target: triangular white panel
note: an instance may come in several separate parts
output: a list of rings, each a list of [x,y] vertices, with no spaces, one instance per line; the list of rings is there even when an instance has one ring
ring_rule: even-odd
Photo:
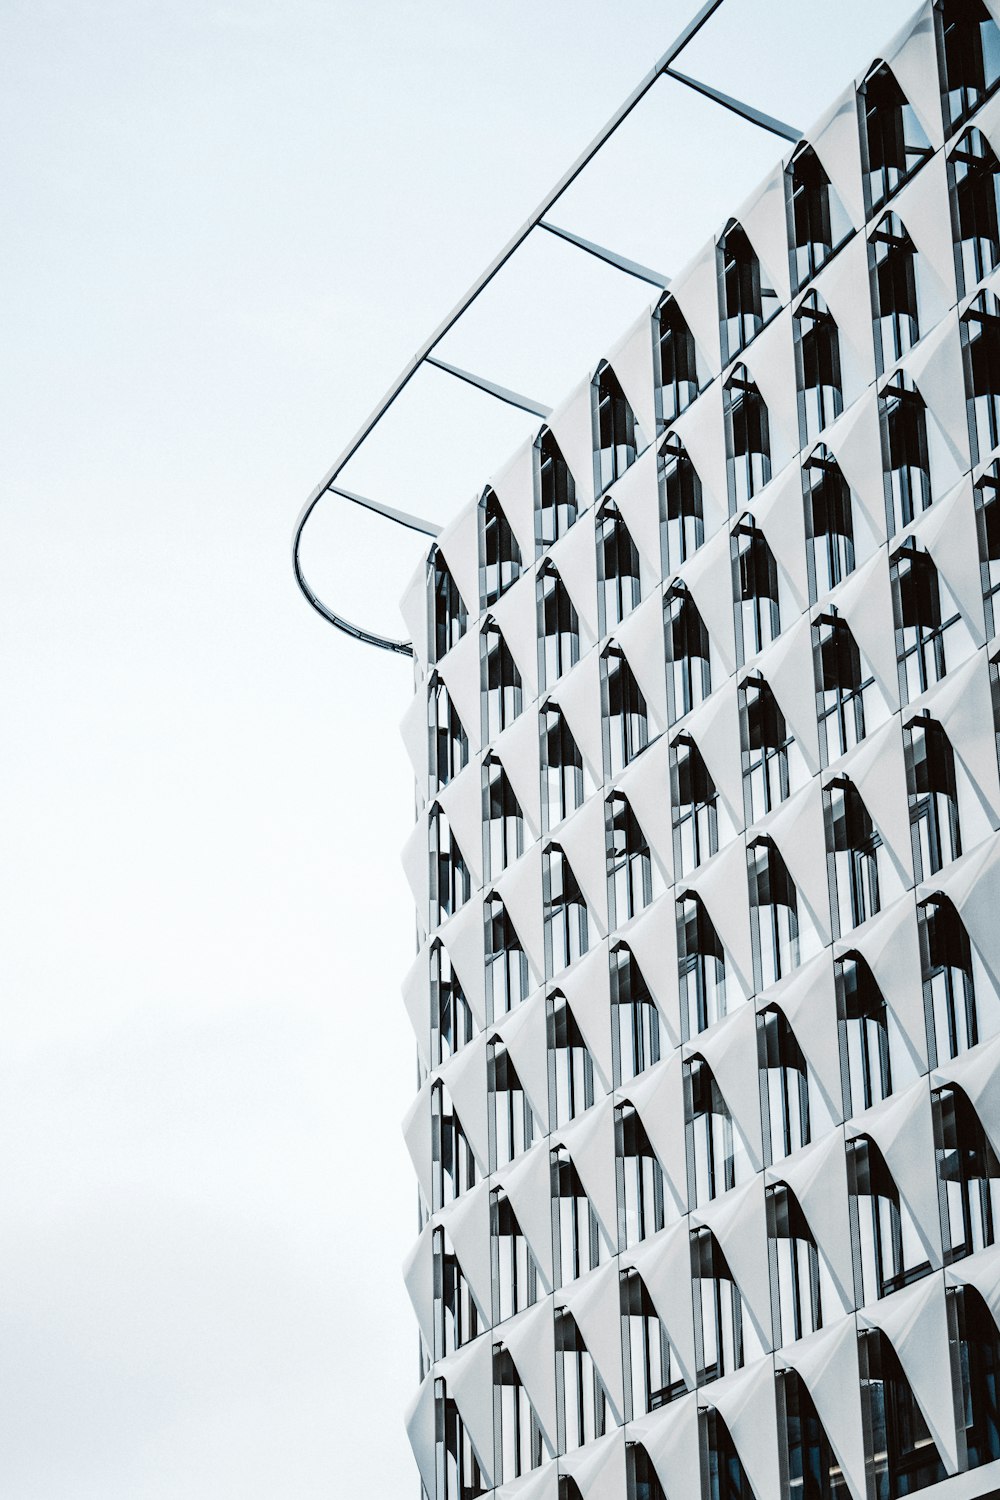
[[[544,973],[544,939],[542,905],[542,889],[541,846],[536,844],[529,847],[523,856],[493,886],[501,897],[522,947],[536,975]]]
[[[656,1065],[622,1086],[618,1093],[619,1100],[630,1104],[636,1109],[666,1177],[664,1185],[668,1218],[675,1219],[686,1212],[688,1204],[682,1066],[679,1052],[673,1051]]]
[[[526,709],[538,693],[538,666],[536,581],[534,571],[520,577],[489,610],[489,617],[496,623],[520,674],[523,688],[523,704]]]
[[[906,785],[906,773],[899,719],[893,718],[871,734],[854,750],[845,768],[862,799],[894,863],[902,887],[912,885],[913,876],[909,813]],[[880,898],[885,905],[889,899],[888,891],[883,891]]]
[[[692,1213],[692,1224],[705,1224],[712,1230],[735,1279],[760,1342],[765,1351],[772,1348],[770,1288],[763,1177],[759,1174],[744,1186],[730,1190]]]
[[[428,624],[429,614],[427,576],[427,560],[425,555],[411,577],[400,601],[400,611],[412,642],[416,662],[423,667],[428,662]]]
[[[759,503],[754,503],[752,513],[775,559],[779,574],[780,616],[783,626],[787,628],[808,606],[808,581],[806,565],[806,543],[801,475],[798,465],[791,465],[763,491]]]
[[[623,651],[647,704],[650,739],[665,728],[667,721],[667,697],[664,661],[664,635],[662,599],[658,589],[641,603],[615,630],[615,639]]]
[[[725,951],[727,1007],[732,1012],[753,990],[752,941],[748,900],[734,899],[734,893],[747,888],[747,869],[745,848],[742,839],[736,839],[677,887],[677,894],[688,888],[700,897]]]
[[[482,904],[474,896],[442,929],[442,939],[463,992],[472,1012],[478,1028],[482,1029],[486,1023],[485,977],[484,962],[484,922]]]
[[[591,1441],[582,1447],[567,1454],[560,1459],[560,1471],[574,1479],[584,1500],[619,1500],[625,1492],[625,1442],[622,1432],[612,1429],[602,1437]]]
[[[447,818],[451,833],[469,871],[473,890],[483,885],[482,771],[479,761],[474,761],[435,794],[434,801],[441,806]]]
[[[430,1068],[430,1033],[431,1029],[430,996],[428,969],[428,954],[426,949],[422,949],[408,971],[402,986],[402,994],[404,1005],[414,1030],[420,1058],[425,1068]]]
[[[631,1265],[637,1270],[677,1355],[682,1375],[691,1391],[696,1387],[695,1339],[691,1297],[689,1291],[691,1272],[690,1230],[687,1219],[642,1242],[620,1256],[622,1268]]]
[[[640,554],[642,592],[644,597],[661,575],[659,494],[657,452],[654,444],[650,444],[645,451],[616,483],[612,493],[623,520]]]
[[[704,1398],[700,1392],[692,1392],[659,1410],[628,1425],[628,1438],[642,1442],[656,1471],[667,1496],[674,1500],[693,1500],[701,1494],[698,1409]]]
[[[773,1372],[769,1361],[762,1361],[712,1384],[709,1398],[716,1406],[725,1421],[754,1491],[758,1497],[775,1496],[781,1492]]]
[[[615,1259],[562,1287],[556,1297],[557,1303],[571,1311],[586,1346],[592,1357],[620,1422],[624,1411],[622,1351],[622,1328],[619,1267]]]
[[[847,1125],[848,1138],[863,1133],[871,1137],[882,1152],[901,1198],[909,1207],[926,1257],[934,1268],[940,1267],[942,1257],[931,1109],[926,1080],[919,1079],[906,1090],[853,1118]]]
[[[560,985],[585,1041],[605,1092],[609,1092],[612,1085],[612,1026],[608,946],[603,942],[593,948],[567,972]]]
[[[850,86],[824,112],[810,131],[808,137],[855,228],[864,222],[865,214],[861,172],[857,101],[854,87]]]
[[[774,479],[799,451],[799,423],[791,311],[786,307],[759,333],[746,353],[746,363],[751,379],[756,383],[767,408],[770,440],[771,473]]]
[[[894,711],[899,704],[898,679],[894,640],[894,630],[886,551],[882,550],[845,580],[834,593],[833,601],[846,620],[861,652],[867,659],[886,705]]]
[[[467,1139],[475,1155],[480,1171],[486,1174],[489,1169],[489,1140],[486,1043],[486,1033],[480,1033],[445,1063],[439,1075],[449,1094]]]
[[[499,1487],[495,1492],[495,1500],[558,1500],[559,1477],[556,1463],[544,1463],[538,1470],[530,1471],[509,1483]]]
[[[548,551],[548,556],[555,566],[578,614],[583,632],[591,641],[596,641],[599,630],[595,531],[594,514],[588,514],[577,521]]]
[[[927,1066],[925,1027],[915,909],[912,896],[907,895],[890,907],[885,909],[835,948],[835,957],[847,951],[858,951],[866,960],[889,1010],[893,1084],[898,1089]]]
[[[436,543],[458,589],[469,618],[469,627],[474,630],[474,623],[479,613],[480,602],[479,579],[479,538],[480,516],[478,504],[473,503],[460,510],[456,516],[439,534]]]
[[[916,16],[905,24],[888,45],[884,57],[932,146],[936,149],[943,141],[943,124],[939,88],[933,20],[929,7],[924,6]]]
[[[434,1347],[434,1271],[433,1238],[430,1225],[426,1225],[405,1260],[403,1266],[403,1279],[425,1340],[429,1349]]]
[[[548,1087],[547,1026],[545,991],[538,989],[507,1016],[502,1018],[499,1032],[531,1107],[544,1131],[548,1124]],[[490,1036],[497,1035],[497,1027],[490,1029]]]
[[[425,813],[416,822],[403,847],[401,861],[418,912],[426,923],[429,901],[428,821]]]
[[[539,747],[539,727],[537,715],[530,706],[496,739],[493,748],[502,763],[525,820],[527,838],[537,838],[541,827]]]
[[[955,315],[953,311],[921,340],[904,361],[903,368],[913,381],[925,403],[931,490],[935,505],[955,486],[970,463],[968,430],[965,418],[964,383],[961,348]]]
[[[822,793],[818,778],[814,778],[757,827],[774,841],[795,883],[799,904],[800,951],[802,960],[810,956],[804,930],[803,905],[822,944],[830,941],[830,908],[825,856],[826,841]]]
[[[975,645],[983,644],[985,634],[975,515],[971,489],[967,482],[962,482],[946,497],[930,508],[914,531],[919,542],[927,548],[943,581],[955,599]],[[953,656],[949,661],[950,666],[957,664]]]
[[[439,661],[437,670],[446,687],[469,741],[470,755],[474,757],[482,744],[481,641],[479,627],[471,623],[465,634]]]
[[[769,992],[768,999],[780,1008],[798,1041],[806,1060],[809,1076],[811,1129],[814,1136],[843,1119],[840,1060],[835,987],[829,950],[824,950],[796,969]]]
[[[568,1153],[605,1232],[608,1245],[612,1252],[617,1251],[617,1195],[615,1165],[614,1111],[612,1102],[610,1098],[598,1102],[580,1116],[552,1134],[551,1146],[563,1145]]]
[[[930,1276],[866,1308],[859,1316],[859,1325],[880,1328],[889,1339],[898,1357],[948,1472],[954,1474],[958,1469],[954,1400],[950,1378],[949,1339],[943,1280],[940,1276]]]
[[[735,678],[725,682],[685,718],[684,732],[694,740],[717,789],[732,829],[742,828],[744,820],[743,785],[740,752],[740,730],[738,696]]]
[[[656,431],[653,368],[653,334],[651,314],[648,309],[641,314],[621,340],[616,343],[607,358],[620,383],[633,412],[644,442],[648,444],[654,436]]]
[[[853,1318],[846,1318],[781,1350],[778,1363],[796,1370],[808,1388],[820,1419],[844,1473],[853,1500],[866,1500],[865,1457],[858,1371],[856,1326]]]
[[[780,161],[737,210],[736,215],[761,263],[762,279],[775,290],[782,305],[787,304],[790,296],[789,266],[785,198],[785,181],[783,165]]]
[[[594,447],[591,379],[589,377],[578,385],[552,413],[547,422],[574,477],[578,507],[582,512],[592,505],[594,498],[594,470],[593,457]]]
[[[549,700],[562,710],[567,725],[579,749],[586,768],[595,784],[600,784],[604,780],[603,765],[604,758],[601,713],[600,659],[597,652],[591,652],[579,662],[573,670],[560,681]]]
[[[549,1290],[553,1282],[551,1188],[551,1169],[549,1143],[543,1140],[514,1162],[496,1173],[492,1182],[505,1190],[520,1228],[537,1263],[543,1281]]]
[[[812,775],[819,769],[819,747],[816,723],[816,698],[811,625],[808,618],[803,618],[781,634],[758,662],[758,669],[768,683],[786,721],[786,726],[795,739]]]
[[[490,1184],[486,1181],[481,1181],[447,1207],[440,1213],[439,1220],[450,1236],[455,1254],[468,1281],[486,1326],[491,1322],[492,1298],[492,1279],[490,1233]],[[433,1344],[432,1336],[427,1336],[429,1345]]]
[[[670,745],[666,736],[653,743],[625,769],[615,784],[615,789],[625,795],[649,845],[651,855],[666,880],[672,879],[673,863],[673,840],[671,814],[668,794]]]
[[[523,444],[492,480],[492,485],[520,549],[524,568],[529,568],[535,556],[534,441],[530,440]]]
[[[405,1424],[407,1433],[421,1479],[428,1496],[433,1497],[436,1492],[436,1452],[435,1448],[436,1430],[434,1388],[435,1378],[433,1373],[425,1377],[406,1413]]]
[[[774,1165],[767,1173],[768,1184],[783,1182],[791,1189],[799,1203],[819,1250],[829,1268],[844,1310],[854,1307],[854,1286],[846,1162],[843,1133],[835,1129]],[[836,1316],[836,1309],[823,1307],[824,1317],[827,1321]]]
[[[433,1183],[430,1098],[429,1085],[425,1082],[404,1116],[402,1129],[403,1137],[412,1161],[421,1188],[428,1205],[433,1201]]]
[[[879,546],[886,538],[886,509],[878,400],[873,388],[850,407],[824,434],[823,440],[837,462],[851,491],[856,539],[865,531]],[[864,566],[867,556],[864,552],[858,557],[859,566]]]
[[[445,1378],[449,1397],[455,1401],[487,1482],[491,1486],[494,1462],[493,1387],[493,1341],[489,1335],[482,1335],[435,1365],[435,1371]]]
[[[701,481],[706,539],[710,540],[728,519],[729,509],[721,382],[715,381],[675,422],[672,429],[680,439]],[[716,347],[718,343],[718,331],[716,327]]]
[[[401,719],[400,730],[414,773],[418,794],[422,798],[426,796],[429,771],[428,760],[429,738],[427,693],[425,688],[418,688]]]
[[[739,1131],[748,1149],[752,1171],[759,1172],[763,1164],[762,1154],[759,1089],[756,1066],[748,1066],[748,1059],[756,1060],[756,1019],[753,1006],[739,1005],[721,1021],[692,1039],[685,1050],[686,1057],[696,1053],[703,1057],[711,1069],[732,1116],[734,1131]]]
[[[545,1299],[497,1327],[496,1334],[501,1338],[513,1361],[550,1446],[554,1452],[557,1447],[557,1424],[553,1303],[551,1297]]]
[[[677,302],[698,347],[699,355],[705,358],[708,372],[713,378],[720,373],[721,365],[719,340],[718,288],[717,254],[715,241],[711,238],[671,283],[670,292]]]
[[[634,919],[620,935],[616,934],[612,941],[625,943],[633,954],[665,1027],[670,1046],[678,1046],[680,1039],[680,1026],[677,999],[677,970],[675,914],[669,893],[666,898],[654,904]]]
[[[587,904],[591,919],[596,919],[597,932],[590,931],[590,941],[595,943],[606,934],[608,921],[607,865],[604,800],[600,795],[594,795],[561,824],[553,838],[563,851],[578,882]]]

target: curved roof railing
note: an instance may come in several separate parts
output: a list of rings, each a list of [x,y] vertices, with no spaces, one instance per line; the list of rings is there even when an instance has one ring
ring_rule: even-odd
[[[432,356],[435,349],[536,228],[543,229],[626,274],[642,279],[662,289],[670,283],[666,276],[547,221],[545,216],[657,81],[667,75],[754,124],[794,143],[801,138],[798,130],[672,68],[672,63],[724,1],[707,0],[538,206],[403,369],[310,496],[298,517],[293,534],[292,559],[297,584],[309,604],[329,623],[360,642],[404,656],[413,656],[412,643],[393,639],[353,623],[325,603],[305,578],[300,554],[303,532],[318,503],[328,495],[369,510],[399,525],[433,537],[441,529],[431,521],[411,515],[338,486],[336,480],[422,366],[427,364],[543,419],[551,413],[542,404]]]

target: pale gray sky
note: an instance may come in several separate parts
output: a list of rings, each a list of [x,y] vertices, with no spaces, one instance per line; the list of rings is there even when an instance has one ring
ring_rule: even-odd
[[[413,1048],[397,987],[412,957],[413,918],[397,855],[413,817],[410,778],[397,727],[411,688],[407,663],[366,652],[321,624],[295,593],[287,549],[295,511],[389,380],[685,21],[695,1],[435,0],[7,0],[1,19],[5,317],[4,444],[8,471],[0,551],[3,1085],[3,1179],[0,1188],[0,1492],[11,1500],[301,1500],[352,1494],[417,1495],[401,1414],[416,1382],[416,1332],[398,1270],[415,1230],[415,1192],[398,1128],[414,1084]],[[703,240],[780,152],[781,143],[662,86],[611,156],[552,217],[669,272]],[[552,243],[533,250],[445,355],[553,403],[645,302],[647,290]],[[686,68],[802,126],[913,7],[893,0],[731,0],[685,59]],[[521,417],[431,375],[349,479],[392,503],[446,517],[525,434]],[[396,631],[395,599],[417,559],[412,540],[321,516],[306,553],[311,571],[347,609]],[[807,59],[821,62],[818,81],[795,74]],[[772,39],[750,43],[764,17]],[[524,303],[535,276],[547,291]]]

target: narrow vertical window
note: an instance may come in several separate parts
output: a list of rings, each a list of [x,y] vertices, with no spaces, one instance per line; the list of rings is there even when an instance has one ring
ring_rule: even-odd
[[[643,444],[642,434],[633,411],[611,366],[605,362],[600,366],[594,383],[595,469],[595,480],[599,494],[621,477],[636,458]]]
[[[796,889],[783,858],[772,840],[763,836],[750,843],[747,850],[755,977],[755,987],[758,992],[788,974],[800,961],[798,905]]]
[[[431,944],[429,952],[431,1003],[431,1021],[432,1057],[437,1067],[473,1039],[474,1031],[473,1015],[443,944],[438,940]]]
[[[434,661],[438,662],[466,631],[468,620],[465,604],[439,549],[434,546],[429,555],[428,562],[431,609],[431,628],[430,633]]]
[[[996,635],[1000,626],[1000,612],[996,602],[1000,587],[1000,460],[995,460],[976,482],[975,491],[982,587],[988,639]]]
[[[491,1018],[495,1019],[509,1011],[526,998],[529,990],[529,970],[527,960],[516,932],[500,897],[494,894],[487,896],[484,906],[485,928],[485,952],[487,991]]]
[[[929,1273],[930,1268],[911,1213],[901,1201],[897,1187],[884,1157],[875,1142],[867,1135],[847,1140],[848,1187],[855,1261],[856,1298],[859,1306],[888,1295]]]
[[[726,1014],[726,971],[724,951],[716,930],[700,898],[694,892],[682,892],[676,904],[678,959],[678,980],[682,1035],[686,1041],[702,1031]]]
[[[505,1045],[495,1038],[488,1047],[488,1085],[491,1107],[491,1157],[494,1170],[501,1169],[522,1154],[532,1143],[536,1132],[533,1112]]]
[[[574,478],[550,429],[543,426],[535,444],[536,539],[539,549],[549,546],[568,531],[577,519],[578,511]]]
[[[616,504],[609,497],[598,510],[597,525],[599,628],[602,636],[607,635],[641,602],[639,553]]]
[[[997,1214],[1000,1207],[1000,1164],[973,1106],[964,1091],[953,1085],[931,1091],[941,1225],[946,1262],[951,1262],[975,1253],[993,1244],[996,1237]]]
[[[435,1455],[437,1500],[474,1500],[487,1494],[487,1484],[479,1457],[476,1453],[456,1403],[448,1396],[446,1382],[441,1378],[434,1383],[435,1403]]]
[[[946,1471],[923,1414],[888,1336],[878,1328],[859,1332],[858,1346],[863,1422],[866,1447],[866,1465],[871,1494],[893,1500],[944,1480]]]
[[[1000,80],[1000,30],[982,0],[945,0],[934,7],[939,27],[939,50],[943,83],[942,95],[947,125],[952,129],[976,110],[993,91]]]
[[[555,1314],[556,1382],[561,1433],[560,1452],[570,1452],[603,1435],[607,1427],[607,1394],[577,1325],[571,1314],[564,1309],[557,1309]]]
[[[869,726],[866,721],[874,707],[875,679],[867,660],[862,656],[847,623],[834,609],[818,617],[813,624],[814,657],[817,686],[817,714],[823,763],[827,766],[863,739]]]
[[[613,1059],[615,1086],[620,1087],[660,1060],[660,1027],[658,1011],[645,979],[631,951],[625,943],[613,945],[609,954],[613,1021]]]
[[[481,1317],[446,1230],[440,1227],[433,1230],[435,1326],[435,1358],[441,1358],[453,1353],[465,1343],[477,1336],[481,1327]]]
[[[545,1447],[540,1424],[509,1351],[501,1344],[496,1344],[493,1356],[494,1411],[497,1453],[499,1458],[500,1482],[507,1483],[540,1466],[545,1456]]]
[[[616,1108],[616,1168],[619,1212],[619,1249],[629,1249],[665,1227],[664,1181],[662,1168],[637,1111],[627,1103]]]
[[[812,278],[851,233],[851,225],[843,206],[813,148],[803,142],[795,151],[786,170],[791,277],[793,286],[799,288]]]
[[[855,545],[851,491],[835,459],[824,445],[819,445],[807,458],[803,466],[803,477],[810,598],[813,603],[836,586],[855,569]]]
[[[903,733],[915,878],[918,882],[929,878],[961,854],[961,848],[954,754],[946,733],[940,724],[924,712],[904,727]]]
[[[498,757],[491,753],[484,758],[482,766],[483,790],[483,823],[484,857],[488,879],[495,879],[520,856],[524,847],[524,822],[521,809],[508,777]]]
[[[969,429],[974,466],[984,462],[1000,443],[1000,306],[992,293],[980,292],[962,316],[961,323]]]
[[[862,125],[862,153],[866,202],[869,215],[879,209],[897,190],[932,154],[932,148],[915,113],[891,71],[883,62],[872,68],[858,93]]]
[[[659,452],[659,480],[661,527],[661,568],[665,575],[680,565],[703,544],[705,536],[702,487],[700,479],[683,446],[675,434],[667,433]]]
[[[811,1138],[808,1077],[806,1062],[798,1042],[783,1013],[775,1006],[769,1006],[757,1016],[758,1067],[760,1076],[766,1157],[770,1163],[781,1160],[809,1143]]]
[[[848,1500],[850,1493],[840,1465],[804,1380],[794,1369],[784,1368],[776,1371],[776,1388],[779,1440],[779,1459],[782,1476],[782,1495],[808,1497],[812,1500]]]
[[[771,451],[768,409],[756,385],[750,378],[744,365],[737,365],[723,388],[723,405],[727,458],[727,477],[730,515],[734,515],[749,505],[754,495],[766,485],[771,477]]]
[[[729,1109],[709,1066],[700,1056],[694,1056],[684,1063],[685,1129],[689,1202],[695,1209],[736,1186],[736,1154],[733,1124]]]
[[[619,648],[612,646],[604,652],[601,659],[602,677],[602,722],[606,776],[614,777],[639,755],[649,742],[649,728],[646,702],[627,661]]]
[[[538,636],[539,673],[542,686],[550,688],[580,659],[580,629],[578,613],[552,561],[546,561],[539,570],[537,582]]]
[[[745,232],[738,223],[733,220],[718,243],[717,255],[721,312],[721,335],[723,362],[728,363],[751,341],[779,307],[778,293],[764,282],[760,262]]]
[[[467,735],[444,683],[436,673],[431,673],[428,684],[429,777],[432,794],[446,785],[468,764],[469,746]]]
[[[842,1084],[845,1117],[860,1113],[888,1097],[892,1091],[891,1063],[886,1003],[867,963],[858,952],[851,951],[836,960],[835,964]]]
[[[551,1154],[554,1242],[556,1247],[560,1286],[564,1286],[599,1265],[601,1260],[601,1239],[598,1219],[565,1147],[557,1147]]]
[[[475,1184],[476,1178],[475,1157],[444,1084],[436,1083],[431,1092],[432,1130],[432,1158],[435,1210],[454,1201]]]
[[[765,1188],[765,1197],[773,1326],[777,1343],[785,1345],[809,1335],[823,1326],[823,1290],[820,1262],[816,1245],[797,1199],[784,1182]]]
[[[456,912],[471,896],[471,882],[468,867],[450,829],[446,815],[435,803],[430,810],[428,825],[430,864],[430,921],[437,925]]]
[[[581,956],[588,949],[588,918],[586,904],[575,876],[562,850],[557,845],[550,845],[542,854],[544,932],[546,975],[550,977]]]
[[[881,862],[884,857],[882,840],[855,785],[846,777],[836,777],[824,789],[828,877],[831,912],[835,935],[844,937],[881,909]]]
[[[740,718],[745,819],[748,825],[758,821],[788,798],[804,782],[805,766],[795,740],[788,729],[785,718],[767,682],[758,674],[750,674],[740,683],[738,693]]]
[[[701,1471],[701,1500],[758,1500],[741,1460],[730,1432],[720,1412],[713,1406],[700,1407],[698,1412]]]
[[[652,866],[649,846],[627,798],[621,793],[613,793],[606,802],[607,875],[608,879],[609,923],[612,928],[623,926],[650,903],[653,897]]]
[[[995,1319],[981,1294],[972,1286],[946,1287],[953,1382],[956,1391],[957,1429],[960,1471],[977,1468],[1000,1458],[1000,1409],[997,1397],[1000,1384],[1000,1338]]]
[[[802,299],[794,313],[793,324],[795,341],[800,437],[802,446],[806,447],[816,442],[820,435],[844,410],[843,381],[838,327],[818,293],[812,290]]]
[[[900,696],[904,703],[912,701],[945,675],[948,669],[949,643],[954,643],[962,628],[961,616],[950,592],[943,586],[937,569],[929,554],[911,538],[890,557],[890,564]]]
[[[626,1500],[668,1500],[653,1464],[646,1450],[640,1442],[626,1441]],[[678,1394],[684,1394],[682,1389]]]
[[[562,713],[555,704],[550,703],[541,710],[540,719],[541,784],[543,825],[546,831],[555,827],[571,812],[581,805],[584,799],[584,774],[582,756]]]
[[[480,552],[481,562],[480,585],[482,607],[486,608],[495,603],[520,575],[522,562],[520,549],[495,492],[487,488],[480,502]]]
[[[570,1008],[561,992],[555,991],[548,999],[547,1012],[551,1129],[559,1129],[591,1107],[595,1103],[594,1070],[592,1057]]]
[[[521,675],[497,625],[488,617],[484,624],[481,637],[482,688],[483,694],[483,735],[486,740],[494,739],[517,718],[522,709],[523,695]]]
[[[677,579],[669,588],[664,598],[668,704],[668,719],[672,724],[683,717],[711,694],[711,655],[709,635],[694,600],[683,583]]]
[[[671,744],[671,806],[676,874],[687,876],[717,852],[719,847],[719,818],[717,789],[695,742],[689,735],[679,734]]]
[[[700,383],[697,350],[694,338],[675,298],[668,293],[661,301],[655,315],[655,325],[658,358],[657,413],[662,428],[669,425],[686,409],[699,393]]]
[[[877,374],[882,375],[907,353],[920,338],[917,278],[917,255],[913,242],[896,214],[887,213],[871,234],[869,241],[869,259]]]
[[[756,526],[753,516],[747,514],[733,531],[731,537],[735,618],[738,658],[740,665],[766,647],[780,632],[779,592],[777,566],[772,552],[762,531]]]
[[[538,1298],[539,1280],[537,1264],[529,1248],[506,1193],[500,1187],[491,1193],[491,1254],[494,1307],[494,1323],[499,1323],[534,1304]]]
[[[978,1044],[979,1032],[971,947],[966,929],[952,902],[939,892],[919,903],[917,909],[921,951],[923,992],[929,1057],[932,1068]]]
[[[657,1409],[686,1392],[686,1385],[665,1329],[639,1273],[635,1269],[621,1272],[620,1288],[623,1329],[624,1371],[626,1378],[626,1406],[630,1421]]]
[[[930,506],[932,498],[925,404],[909,377],[899,372],[879,394],[879,411],[887,524],[890,537],[910,524],[912,520]]]
[[[1000,262],[1000,163],[985,136],[977,129],[970,129],[961,138],[948,157],[948,167],[959,296],[968,295]]]
[[[727,1262],[710,1228],[699,1228],[691,1231],[691,1265],[697,1374],[699,1386],[741,1368],[744,1363],[744,1327],[743,1300]]]

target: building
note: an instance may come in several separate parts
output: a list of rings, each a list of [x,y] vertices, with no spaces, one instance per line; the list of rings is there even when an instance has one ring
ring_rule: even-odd
[[[419,950],[403,994],[417,1036],[421,1084],[405,1130],[420,1186],[422,1228],[405,1273],[421,1329],[421,1380],[408,1425],[427,1500],[461,1500],[495,1491],[511,1500],[884,1500],[922,1490],[951,1499],[1000,1493],[1000,796],[996,595],[1000,587],[1000,4],[958,0],[924,6],[568,399],[437,539],[403,603],[415,653],[416,691],[403,731],[416,771],[419,815],[405,857],[418,908]]]

